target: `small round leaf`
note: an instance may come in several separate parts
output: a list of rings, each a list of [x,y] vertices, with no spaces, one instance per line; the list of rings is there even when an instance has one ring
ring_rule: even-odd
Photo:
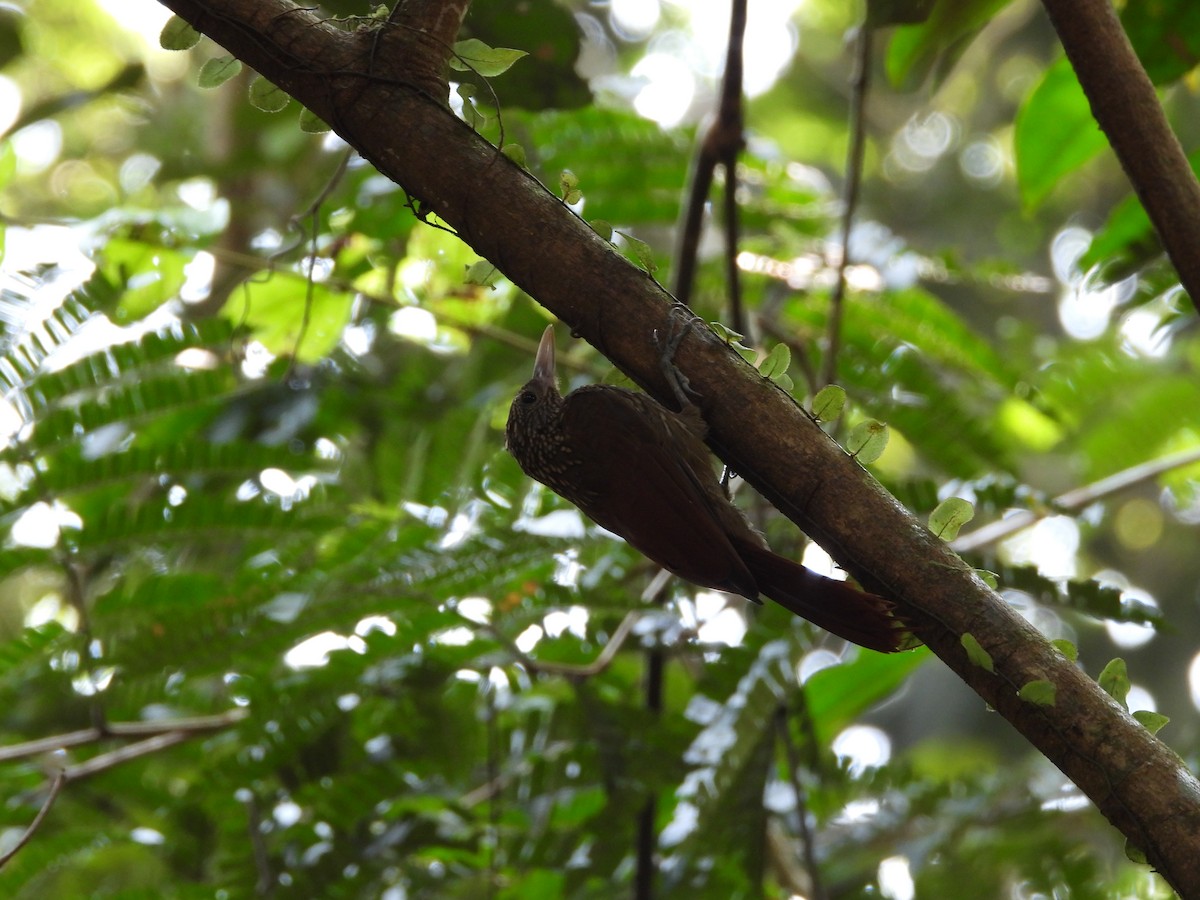
[[[935,535],[945,541],[951,541],[957,538],[960,528],[974,517],[974,506],[969,502],[959,497],[950,497],[943,501],[934,509],[929,518],[929,526]]]
[[[198,83],[201,88],[209,89],[218,87],[241,72],[242,63],[230,55],[224,55],[207,60],[200,69]]]
[[[159,42],[162,48],[168,50],[187,50],[197,45],[203,35],[187,22],[178,16],[172,16],[167,22],[160,33]]]
[[[819,422],[829,422],[836,421],[842,413],[846,400],[846,392],[841,386],[832,384],[824,387],[815,396],[812,403],[812,414]]]
[[[875,420],[867,420],[859,424],[852,429],[846,443],[846,448],[853,457],[862,465],[868,465],[876,461],[882,454],[888,443],[889,433],[886,425]]]
[[[1055,705],[1056,699],[1056,687],[1051,681],[1039,679],[1028,682],[1018,691],[1018,695],[1021,700],[1038,706],[1049,707]]]

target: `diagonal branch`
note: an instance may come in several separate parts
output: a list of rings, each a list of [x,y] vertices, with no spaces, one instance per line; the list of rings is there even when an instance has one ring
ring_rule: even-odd
[[[962,535],[950,544],[957,553],[967,553],[996,542],[1035,524],[1048,516],[1063,513],[1077,513],[1094,503],[1111,495],[1151,480],[1169,471],[1200,462],[1200,449],[1193,448],[1133,466],[1088,485],[1065,492],[1052,500],[1044,510],[1022,510]]]
[[[683,340],[674,361],[700,398],[711,445],[718,455],[828,550],[858,581],[896,601],[937,655],[1082,789],[1182,895],[1200,897],[1200,784],[1172,751],[1149,733],[1080,669],[1064,658],[836,444],[783,392],[759,375],[714,333],[696,329]],[[445,103],[445,84],[432,76],[443,68],[445,48],[427,39],[417,16],[381,37],[372,58],[373,32],[344,33],[283,0],[161,0],[167,6],[310,108],[381,171],[456,230],[460,237],[660,400],[670,403],[671,393],[660,372],[658,335],[670,333],[670,299],[651,278],[631,265],[528,173],[512,164],[451,113]],[[1019,696],[1021,687],[1041,679],[1054,685],[1054,705],[1037,705]],[[990,670],[970,663],[960,639],[969,632],[991,658]]]
[[[21,743],[0,748],[0,763],[21,759],[98,742],[103,740],[124,737],[154,737],[173,732],[193,734],[202,734],[224,729],[245,719],[249,714],[246,709],[235,708],[226,712],[214,715],[140,722],[126,722],[106,723],[104,728],[93,727]]]
[[[1110,0],[1042,0],[1089,102],[1094,116],[1116,154],[1195,307],[1200,311],[1200,185],[1178,140],[1167,121],[1153,85],[1130,44]]]

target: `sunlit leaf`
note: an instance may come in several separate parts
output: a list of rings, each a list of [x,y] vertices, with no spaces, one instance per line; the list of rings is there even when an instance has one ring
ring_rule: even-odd
[[[291,101],[291,96],[266,79],[259,76],[252,80],[248,90],[250,102],[257,108],[266,112],[277,112],[283,110]]]
[[[472,71],[484,77],[493,77],[503,74],[519,59],[528,55],[525,51],[502,48],[493,48],[474,37],[454,44],[453,53],[449,59],[449,64],[452,69],[459,71]]]
[[[243,68],[240,61],[231,56],[225,55],[207,60],[201,68],[198,77],[198,85],[203,88],[215,88],[239,74]]]
[[[954,541],[963,525],[974,519],[974,506],[969,502],[959,497],[950,497],[940,503],[930,515],[929,522],[930,530],[944,541]]]
[[[1041,81],[1021,107],[1015,123],[1014,144],[1018,181],[1023,202],[1027,208],[1037,205],[1056,187],[1064,176],[1077,169],[1107,146],[1107,141],[1092,116],[1090,106],[1068,61],[1063,57],[1045,71]]]
[[[1157,712],[1149,710],[1136,710],[1131,715],[1152,734],[1157,734],[1164,726],[1170,722],[1169,717]]]
[[[1018,692],[1018,696],[1025,702],[1044,707],[1054,706],[1056,701],[1056,687],[1052,682],[1040,679],[1031,681],[1022,686]]]
[[[863,465],[869,465],[878,459],[886,448],[888,441],[888,429],[886,425],[874,420],[870,420],[859,423],[852,429],[846,441],[846,450]]]
[[[965,633],[960,637],[960,642],[967,654],[968,658],[972,664],[990,672],[994,672],[994,665],[991,655],[981,646],[976,638],[971,633]]]
[[[160,34],[159,41],[161,48],[168,50],[187,50],[195,46],[200,42],[202,35],[187,22],[178,16],[171,16],[164,26]]]
[[[1125,661],[1120,658],[1113,658],[1102,670],[1097,680],[1101,688],[1124,707],[1128,709],[1127,698],[1131,686]]]
[[[815,395],[812,404],[812,414],[820,422],[834,422],[840,417],[846,401],[846,391],[838,385],[827,385]]]

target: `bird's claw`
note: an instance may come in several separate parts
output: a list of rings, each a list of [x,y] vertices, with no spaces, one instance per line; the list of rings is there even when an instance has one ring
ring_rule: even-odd
[[[660,368],[667,383],[671,388],[683,411],[694,405],[691,398],[701,396],[692,389],[686,376],[675,367],[673,360],[680,345],[694,324],[704,321],[683,304],[674,303],[669,313],[671,325],[670,330],[665,339],[660,340],[658,330],[654,330],[654,342],[660,346]]]

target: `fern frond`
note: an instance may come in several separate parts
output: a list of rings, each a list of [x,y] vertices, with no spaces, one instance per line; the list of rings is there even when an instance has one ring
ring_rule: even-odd
[[[14,637],[0,643],[0,684],[22,681],[31,668],[44,664],[70,634],[59,623],[53,622],[33,628],[26,628]]]
[[[66,397],[77,393],[98,392],[124,380],[144,377],[146,370],[166,362],[172,362],[183,350],[208,347],[223,350],[232,334],[229,324],[220,318],[194,323],[178,323],[166,330],[147,334],[136,341],[112,345],[57,371],[36,373],[25,384],[35,416]]]
[[[191,442],[159,447],[133,447],[125,451],[92,458],[84,456],[77,445],[68,445],[58,452],[52,452],[40,462],[37,480],[11,501],[0,502],[0,517],[12,515],[49,496],[65,497],[107,486],[117,482],[169,478],[189,485],[197,479],[219,476],[252,478],[266,468],[282,468],[297,473],[334,472],[338,461],[312,454],[294,454],[279,448],[250,442],[236,441],[222,444]]]
[[[48,356],[73,338],[92,314],[85,300],[105,291],[102,277],[95,276],[48,311],[40,310],[46,299],[39,295],[49,281],[50,269],[44,268],[13,276],[0,291],[0,321],[4,326],[0,339],[0,392],[24,413],[20,390],[40,369]]]
[[[762,853],[735,835],[763,834],[766,812],[761,801],[772,759],[775,713],[791,689],[800,649],[795,641],[780,639],[766,643],[714,720],[701,731],[683,757],[694,768],[676,794],[681,806],[690,806],[695,813],[695,825],[678,845],[668,848],[670,853],[663,866],[664,880],[670,888],[679,888],[681,876],[692,877],[703,868],[698,861],[715,853],[742,847],[738,867],[725,866],[710,877],[722,880],[720,884],[706,883],[704,888],[728,896],[740,884],[758,885],[761,875]]]
[[[86,399],[76,406],[58,406],[39,418],[23,448],[26,455],[43,451],[65,442],[77,441],[88,433],[114,424],[133,424],[180,410],[214,404],[232,395],[240,387],[233,373],[227,369],[189,371],[180,369],[173,372],[145,378],[132,383],[114,385],[103,391],[99,397]],[[16,453],[11,450],[4,454],[11,458]]]
[[[193,495],[178,506],[151,504],[136,506],[111,506],[94,520],[86,520],[82,531],[72,533],[76,549],[93,551],[113,549],[119,545],[134,542],[145,547],[147,541],[168,542],[183,540],[206,542],[221,541],[254,535],[264,537],[274,534],[293,534],[299,539],[305,535],[319,534],[336,526],[336,520],[332,514],[303,515],[261,502],[239,502],[230,498]]]

